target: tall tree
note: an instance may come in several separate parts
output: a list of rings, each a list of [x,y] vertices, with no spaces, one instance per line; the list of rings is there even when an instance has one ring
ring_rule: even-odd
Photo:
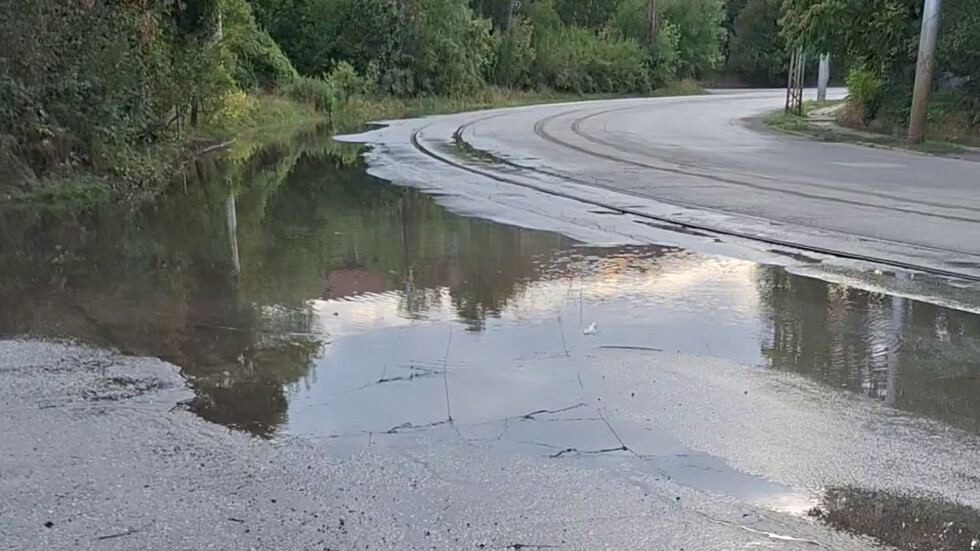
[[[644,14],[644,35],[645,41],[649,44],[655,44],[657,35],[659,14],[659,0],[648,0],[646,6]]]
[[[698,78],[715,68],[722,59],[721,50],[725,37],[725,32],[722,26],[724,19],[724,0],[662,0],[661,14],[675,26],[680,36],[678,45],[679,53],[678,68],[680,77]]]
[[[620,0],[558,0],[556,5],[557,11],[563,22],[580,26],[591,29],[597,29],[610,20],[615,13]]]
[[[730,37],[727,69],[755,85],[772,86],[781,84],[786,73],[786,48],[785,43],[779,33],[778,21],[781,15],[780,0],[749,0],[737,15]]]

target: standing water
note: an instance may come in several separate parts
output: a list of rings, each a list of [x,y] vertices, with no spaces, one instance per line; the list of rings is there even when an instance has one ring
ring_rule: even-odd
[[[198,397],[188,406],[205,419],[267,438],[289,433],[329,438],[373,438],[429,430],[438,438],[453,424],[454,437],[531,449],[550,457],[631,449],[618,434],[596,436],[607,419],[595,413],[596,397],[586,390],[581,368],[600,350],[730,361],[744,369],[793,373],[831,394],[857,395],[908,417],[940,422],[975,434],[980,428],[980,317],[974,313],[795,275],[779,267],[700,254],[671,246],[593,246],[556,234],[455,215],[421,192],[391,185],[368,175],[355,150],[316,140],[262,150],[244,161],[199,161],[166,198],[137,207],[108,206],[68,213],[11,208],[0,219],[0,335],[74,339],[132,354],[160,357],[179,366]],[[736,482],[700,482],[710,489],[739,494],[755,482]],[[689,465],[662,463],[657,467],[679,479],[691,478]],[[555,419],[547,431],[516,427],[514,420]],[[706,456],[696,468],[745,478]]]

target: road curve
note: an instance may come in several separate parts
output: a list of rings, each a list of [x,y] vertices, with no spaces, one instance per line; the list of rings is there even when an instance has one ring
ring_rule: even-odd
[[[379,146],[373,158],[395,172],[415,170],[417,179],[440,179],[427,163],[435,162],[485,179],[598,205],[638,217],[667,221],[723,235],[732,235],[822,253],[977,280],[980,276],[980,184],[980,164],[968,161],[796,138],[766,130],[758,123],[759,116],[782,105],[783,91],[754,91],[687,97],[616,100],[506,109],[400,121],[357,139]]]

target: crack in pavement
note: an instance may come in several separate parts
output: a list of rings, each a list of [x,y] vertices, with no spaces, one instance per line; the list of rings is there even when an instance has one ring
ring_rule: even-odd
[[[588,455],[594,455],[624,451],[628,452],[630,451],[627,447],[623,446],[622,447],[602,449],[598,450],[580,450],[576,448],[567,448],[556,453],[548,456],[550,458],[560,458],[567,454]]]
[[[588,405],[581,401],[580,403],[560,409],[550,410],[545,409],[537,410],[521,416],[521,419],[530,420],[535,420],[536,415],[551,414],[556,414],[574,410]]]
[[[386,378],[383,378],[372,384],[362,388],[366,388],[370,386],[387,384],[397,382],[403,382],[412,381],[416,379],[427,378],[438,376],[440,374],[433,372],[425,371],[421,373],[414,373],[410,375]]]
[[[623,440],[613,428],[603,414],[601,408],[597,409],[597,413],[603,422],[607,427],[622,447],[623,450],[631,453],[634,455],[638,455],[628,447]]]
[[[396,426],[382,433],[390,435],[399,433],[403,431],[412,430],[422,430],[453,423],[448,419],[423,425],[415,425],[411,422],[407,422],[401,425]]]
[[[623,345],[601,345],[594,348],[599,349],[624,350],[637,351],[664,352],[664,350],[659,348],[643,346]]]

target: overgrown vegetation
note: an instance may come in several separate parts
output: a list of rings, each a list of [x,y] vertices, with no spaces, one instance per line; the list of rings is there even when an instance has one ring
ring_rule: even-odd
[[[799,44],[811,52],[830,52],[846,60],[851,68],[847,81],[851,96],[846,116],[848,122],[900,134],[908,123],[917,56],[923,4],[917,0],[785,0],[782,35],[788,43]],[[928,116],[931,134],[952,138],[980,134],[980,4],[973,0],[947,0],[943,6],[934,91]]]
[[[849,143],[869,147],[913,151],[925,154],[963,158],[977,159],[978,147],[979,143],[973,138],[945,138],[939,135],[931,138],[920,144],[909,144],[904,135],[893,135],[869,130],[859,121],[853,124],[840,124],[841,120],[853,122],[854,112],[860,113],[858,97],[863,93],[861,86],[867,82],[858,82],[852,90],[850,98],[845,101],[830,101],[820,102],[812,100],[804,103],[804,117],[779,109],[768,114],[761,120],[764,125],[777,130],[826,142]],[[821,115],[816,111],[826,107],[835,107],[839,109],[836,122],[827,115]],[[853,71],[849,76],[853,79],[857,75]]]
[[[0,165],[0,190],[11,194],[46,183],[69,190],[90,190],[98,185],[115,189],[155,181],[187,144],[212,143],[263,121],[259,109],[263,104],[245,91],[288,85],[298,74],[270,36],[257,27],[247,0],[197,0],[191,1],[145,0],[141,2],[65,2],[58,0],[0,0]],[[42,193],[60,195],[60,191],[48,190]]]
[[[515,89],[581,93],[643,93],[681,78],[696,78],[712,70],[721,58],[723,0],[661,0],[655,30],[647,17],[650,0],[537,0],[530,2],[498,0],[255,0],[258,17],[303,74],[316,77],[330,73],[339,62],[348,62],[376,93],[404,97],[425,94],[459,97],[479,90],[489,84]]]
[[[119,2],[40,0],[0,0],[0,194],[8,196],[97,197],[154,184],[172,170],[186,152],[208,148],[256,126],[323,118],[349,129],[370,116],[529,102],[587,94],[616,95],[644,94],[711,72],[722,57],[724,0],[537,0],[522,2],[511,0],[149,0]]]
[[[506,88],[488,87],[476,93],[458,97],[427,95],[409,97],[383,96],[352,96],[340,101],[331,120],[335,132],[356,132],[369,121],[388,120],[426,115],[462,112],[497,107],[503,107],[582,100],[609,99],[619,94],[585,94],[558,92],[552,90],[524,91]],[[690,95],[700,93],[701,89],[697,83],[686,79],[651,92],[657,95]]]
[[[371,118],[592,95],[645,95],[683,81],[714,79],[759,87],[784,84],[788,45],[803,42],[812,52],[829,51],[855,69],[849,80],[854,88],[853,116],[868,124],[901,125],[906,120],[920,4],[918,0],[134,0],[120,1],[0,0],[0,194],[14,194],[47,185],[88,189],[97,184],[113,190],[152,183],[186,152],[208,147],[256,126],[321,118],[347,130]],[[935,123],[969,132],[979,124],[980,11],[972,0],[947,0],[941,47],[939,87],[930,116]]]

